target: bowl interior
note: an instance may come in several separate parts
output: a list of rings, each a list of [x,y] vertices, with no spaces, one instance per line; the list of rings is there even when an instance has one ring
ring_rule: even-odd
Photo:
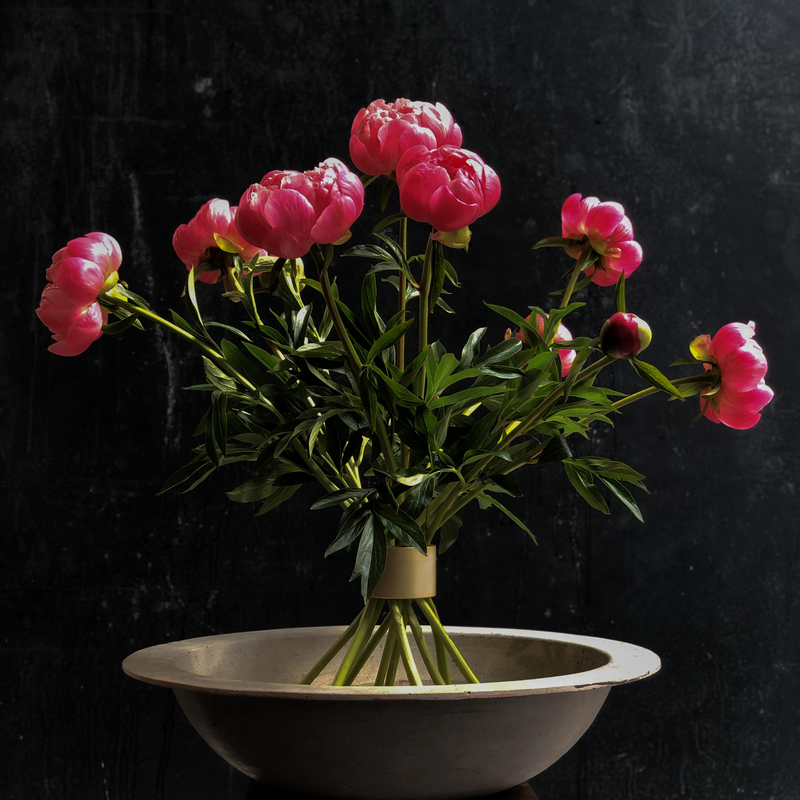
[[[338,628],[322,632],[318,629],[297,629],[271,632],[269,636],[219,637],[185,650],[174,659],[175,666],[189,674],[223,680],[288,684],[295,684],[336,639]],[[516,636],[511,632],[479,635],[464,632],[452,634],[454,641],[482,683],[534,680],[587,672],[608,665],[611,659],[610,653],[589,644]],[[355,685],[364,685],[373,683],[379,664],[380,652],[376,651],[367,663]],[[329,684],[342,657],[338,655],[315,682],[319,685]],[[422,660],[414,642],[412,649],[423,674]],[[426,640],[432,651],[434,647],[430,631],[425,630]],[[458,682],[462,682],[456,668],[452,666],[451,675]]]

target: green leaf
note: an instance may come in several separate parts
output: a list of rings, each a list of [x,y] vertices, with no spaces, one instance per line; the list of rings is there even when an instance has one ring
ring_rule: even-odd
[[[522,342],[515,337],[512,337],[488,349],[484,355],[483,355],[474,362],[474,367],[485,367],[505,361],[521,350],[523,346]]]
[[[574,463],[596,474],[605,476],[611,478],[635,483],[639,483],[645,479],[645,476],[622,462],[596,457],[582,457],[584,458],[573,459]]]
[[[413,519],[417,519],[427,507],[434,495],[437,479],[436,475],[428,475],[423,481],[415,485],[411,492],[409,492],[402,504],[401,509]]]
[[[619,500],[626,506],[636,519],[643,523],[643,518],[641,512],[630,491],[619,481],[607,478],[602,475],[598,475],[600,480],[612,493]]]
[[[220,343],[220,347],[228,363],[253,386],[257,388],[267,382],[266,376],[242,353],[236,345],[227,339],[223,339]]]
[[[377,312],[377,283],[374,273],[367,273],[362,283],[361,300],[361,304],[362,316],[369,332],[376,339],[381,336],[384,330],[381,318]]]
[[[485,491],[492,491],[496,489],[513,497],[521,497],[523,493],[518,484],[509,476],[501,473],[497,473],[489,477],[487,480],[492,482],[493,486],[488,486]]]
[[[527,533],[534,542],[538,544],[536,538],[530,529],[523,522],[501,503],[497,499],[486,494],[478,495],[478,500],[482,507],[493,506],[501,511],[518,526]]]
[[[273,487],[262,505],[253,516],[260,516],[271,511],[292,497],[299,488],[299,485]]]
[[[560,461],[573,457],[564,435],[556,435],[549,438],[537,459],[537,463],[546,463]]]
[[[488,329],[486,327],[482,327],[473,332],[469,337],[461,352],[460,367],[462,370],[471,367],[478,347],[481,339]]]
[[[269,494],[276,479],[282,475],[292,471],[296,468],[291,465],[285,464],[273,464],[252,476],[249,480],[232,490],[225,493],[232,502],[246,503],[264,500]]]
[[[211,396],[212,410],[211,420],[214,433],[214,439],[222,457],[226,455],[227,438],[227,429],[228,425],[227,416],[227,397],[225,393],[221,392],[213,392]]]
[[[326,550],[324,554],[326,558],[333,553],[348,547],[360,536],[367,525],[372,523],[372,515],[367,509],[361,508],[354,514],[344,516],[339,530],[336,536]]]
[[[395,510],[388,507],[381,506],[375,513],[383,523],[388,533],[403,543],[412,547],[422,554],[427,554],[425,534],[413,518],[400,509]]]
[[[593,482],[591,475],[582,470],[571,461],[566,459],[562,461],[566,474],[573,486],[589,505],[605,514],[609,514],[608,506],[596,487]]]
[[[400,212],[396,212],[382,219],[373,229],[372,233],[376,234],[380,231],[401,220],[407,216],[401,210]]]
[[[130,314],[130,315],[122,318],[115,322],[103,324],[101,327],[102,332],[109,335],[113,335],[122,333],[130,327],[135,325],[142,330],[142,325],[135,314]]]
[[[436,241],[433,246],[433,251],[431,279],[429,298],[429,310],[432,311],[436,305],[442,292],[446,273],[442,242]]]
[[[411,319],[388,330],[375,341],[371,347],[367,355],[366,362],[369,364],[382,352],[396,343],[405,333],[415,320]]]
[[[356,499],[360,500],[371,494],[374,490],[367,488],[349,488],[335,491],[325,495],[310,506],[310,510],[317,510],[340,504],[350,499]]]
[[[377,368],[373,366],[370,371],[382,380],[391,391],[397,403],[404,406],[412,408],[421,404],[422,402],[417,396]]]
[[[480,398],[486,398],[492,396],[501,397],[510,390],[510,387],[498,386],[493,387],[474,387],[447,395],[441,396],[428,403],[428,407],[433,410],[456,404],[465,403],[472,403]]]
[[[626,311],[625,292],[625,273],[621,272],[615,288],[615,307],[617,312],[623,313]]]
[[[683,400],[684,398],[679,389],[672,384],[657,368],[652,365],[634,358],[630,358],[629,361],[639,377],[650,385],[667,393],[679,399]]]
[[[190,313],[193,317],[198,325],[203,329],[204,325],[197,301],[195,286],[195,282],[196,268],[192,268],[188,273],[187,284],[187,302],[189,306]]]
[[[251,341],[251,339],[242,331],[235,327],[225,324],[213,321],[205,322],[205,327],[216,327],[225,330],[234,334],[240,338],[247,341]]]
[[[189,463],[179,469],[167,479],[158,493],[160,495],[179,485],[187,480],[199,471],[209,466],[209,462],[204,456],[198,455]]]
[[[381,212],[385,211],[387,205],[390,197],[396,185],[397,185],[395,180],[387,177],[381,193]]]
[[[220,391],[225,392],[232,392],[237,390],[237,383],[218,367],[209,359],[203,356],[203,364],[206,377],[209,382]]]
[[[439,532],[439,545],[437,549],[438,554],[442,554],[457,540],[462,524],[462,517],[463,509],[448,519],[441,528]]]
[[[375,526],[371,514],[368,518],[361,533],[354,569],[350,579],[351,581],[361,576],[361,593],[366,603],[385,568],[387,547],[385,530],[379,526]]]
[[[536,249],[544,247],[568,247],[576,244],[576,240],[562,237],[548,237],[541,240],[534,245],[532,249]]]

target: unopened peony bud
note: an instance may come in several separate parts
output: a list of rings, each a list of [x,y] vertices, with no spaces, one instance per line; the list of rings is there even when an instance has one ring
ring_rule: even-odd
[[[653,337],[649,325],[637,316],[630,313],[617,312],[603,324],[600,334],[600,346],[605,354],[614,358],[632,358],[648,347]]]

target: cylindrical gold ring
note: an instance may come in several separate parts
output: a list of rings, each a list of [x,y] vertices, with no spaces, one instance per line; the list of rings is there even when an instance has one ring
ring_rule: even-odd
[[[432,545],[427,548],[427,557],[412,547],[392,546],[387,549],[387,561],[385,571],[372,592],[372,597],[382,599],[413,599],[434,597],[436,593],[436,547]]]

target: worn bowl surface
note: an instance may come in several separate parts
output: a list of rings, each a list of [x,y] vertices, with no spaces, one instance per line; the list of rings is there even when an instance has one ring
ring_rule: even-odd
[[[477,684],[371,687],[380,660],[377,655],[365,666],[359,686],[328,687],[337,666],[334,661],[310,687],[297,682],[344,630],[343,626],[269,630],[204,637],[158,645],[134,653],[123,662],[125,673],[138,680],[173,689],[190,722],[216,752],[245,774],[267,785],[346,800],[412,800],[479,797],[515,786],[546,769],[572,747],[590,726],[612,686],[640,680],[657,672],[661,662],[650,650],[613,640],[537,631],[448,627],[448,631],[482,683]]]

